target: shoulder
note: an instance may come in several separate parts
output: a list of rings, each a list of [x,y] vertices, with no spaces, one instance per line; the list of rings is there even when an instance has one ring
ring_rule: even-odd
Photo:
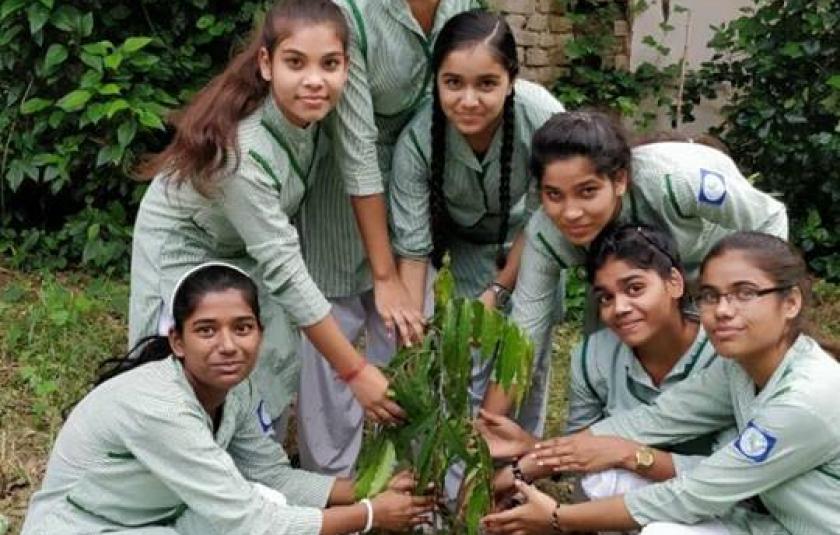
[[[581,264],[581,260],[571,244],[566,240],[550,218],[545,213],[541,206],[531,217],[526,228],[526,236],[527,242],[531,247],[559,264],[562,269]]]
[[[522,125],[525,135],[529,137],[528,142],[530,146],[530,138],[535,130],[542,126],[550,117],[565,110],[563,106],[547,89],[540,85],[526,80],[516,80],[515,90],[516,122]]]
[[[575,354],[584,370],[591,375],[599,373],[601,368],[598,364],[610,364],[609,360],[616,356],[622,344],[615,334],[608,328],[603,328],[595,332],[585,336],[575,352]]]
[[[791,359],[770,399],[776,401],[809,408],[815,412],[840,424],[840,408],[836,403],[836,394],[840,389],[840,362],[823,350],[815,340],[805,335],[801,335],[790,349],[787,358]]]
[[[693,189],[700,187],[706,181],[717,180],[722,182],[746,180],[738,169],[733,160],[721,151],[701,144],[681,142],[663,142],[649,144],[634,148],[632,152],[633,156],[632,165],[634,183],[643,190],[653,187],[656,191],[662,191],[663,180],[667,180],[670,186],[680,186],[687,185]]]
[[[411,143],[426,152],[431,143],[432,106],[432,102],[426,102],[414,115],[407,125],[403,129],[399,137],[398,144]]]

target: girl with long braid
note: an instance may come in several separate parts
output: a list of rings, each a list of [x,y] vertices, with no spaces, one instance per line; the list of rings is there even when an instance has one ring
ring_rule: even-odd
[[[519,237],[538,200],[527,166],[533,132],[552,116],[564,108],[544,87],[517,79],[518,67],[515,39],[504,18],[478,9],[454,16],[442,29],[431,58],[436,79],[432,102],[422,109],[402,133],[395,149],[390,197],[393,246],[400,259],[400,274],[416,306],[422,306],[429,261],[438,268],[445,253],[449,254],[457,295],[480,299],[486,306],[507,309],[507,298],[516,280],[522,243]],[[472,399],[492,412],[506,413],[510,407],[508,397],[490,384],[489,368],[475,366]],[[530,401],[519,419],[532,432],[541,433],[544,385],[534,385]],[[536,364],[535,380],[547,375],[548,360]]]

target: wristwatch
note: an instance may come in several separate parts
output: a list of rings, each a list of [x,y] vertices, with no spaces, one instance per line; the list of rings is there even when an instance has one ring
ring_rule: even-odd
[[[635,466],[636,470],[645,470],[650,469],[654,465],[655,459],[654,450],[648,446],[640,446],[635,453]]]
[[[498,310],[506,307],[511,297],[511,290],[499,283],[494,281],[486,288],[494,294],[495,305]]]
[[[519,464],[519,459],[516,459],[511,465],[512,470],[512,474],[515,480],[521,481],[527,484],[531,484],[533,482],[526,477]]]

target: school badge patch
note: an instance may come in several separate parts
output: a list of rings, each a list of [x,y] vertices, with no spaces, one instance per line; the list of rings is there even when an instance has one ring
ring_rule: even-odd
[[[256,410],[256,415],[261,429],[264,435],[268,436],[272,436],[274,433],[274,431],[271,419],[266,410],[264,401],[260,400]]]
[[[767,459],[777,442],[777,438],[768,431],[761,428],[751,421],[737,439],[734,444],[735,448],[742,454],[753,462],[760,463]]]
[[[718,173],[700,168],[701,180],[701,185],[698,197],[699,202],[719,206],[723,204],[727,193],[725,180],[724,176]]]

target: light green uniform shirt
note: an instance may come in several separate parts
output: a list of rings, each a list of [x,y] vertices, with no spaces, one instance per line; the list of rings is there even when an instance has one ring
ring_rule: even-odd
[[[701,326],[693,343],[677,361],[659,385],[655,385],[629,346],[624,343],[609,329],[604,328],[586,337],[572,352],[569,404],[566,433],[577,432],[611,416],[633,410],[638,407],[650,405],[664,392],[711,365],[719,357]],[[715,432],[664,449],[672,453],[677,473],[693,468],[702,459],[734,436],[732,432],[725,432],[719,438],[719,433]]]
[[[301,220],[301,231],[306,261],[314,279],[328,297],[354,296],[370,289],[372,284],[368,262],[348,195],[363,196],[385,192],[394,145],[400,132],[429,95],[432,79],[430,59],[435,40],[443,25],[454,15],[480,6],[479,0],[440,0],[431,32],[427,36],[414,18],[406,0],[334,0],[344,11],[351,29],[349,78],[337,108],[327,121],[333,152],[331,161],[323,167],[303,208]]]
[[[218,429],[214,433],[212,421],[194,394],[179,360],[169,358],[137,367],[98,386],[76,406],[56,439],[42,487],[33,496],[23,531],[25,535],[68,533],[98,533],[157,526],[171,526],[182,534],[211,535],[215,533],[233,535],[318,534],[321,528],[322,514],[334,482],[333,478],[290,468],[282,448],[265,434],[270,427],[253,384],[249,378],[228,393]],[[283,493],[290,505],[282,506],[263,498],[251,482],[257,482]]]
[[[299,326],[313,325],[328,315],[331,307],[308,273],[300,250],[297,231],[291,222],[309,186],[310,175],[326,148],[321,140],[317,123],[303,130],[288,122],[270,97],[260,108],[240,122],[237,133],[241,160],[235,172],[219,179],[217,192],[209,199],[201,195],[187,182],[177,186],[161,175],[154,180],[142,200],[134,230],[129,321],[129,340],[132,345],[142,337],[156,333],[160,312],[168,309],[173,286],[185,271],[208,260],[224,260],[238,265],[249,272],[260,287],[262,314],[266,332],[259,363],[261,386],[270,403],[272,416],[277,416],[296,389],[299,360],[295,356],[296,334],[289,326],[289,320]]]
[[[840,364],[809,337],[802,335],[797,339],[765,386],[757,393],[755,384],[741,366],[729,359],[718,359],[707,369],[663,393],[653,405],[617,415],[591,426],[595,435],[617,435],[650,444],[672,443],[736,423],[740,436],[704,460],[692,471],[672,480],[632,492],[625,496],[625,502],[635,520],[643,525],[656,521],[692,523],[718,516],[733,535],[782,533],[805,534],[840,533],[840,405],[836,402],[840,387]],[[736,503],[756,494],[775,519],[731,509]]]
[[[499,200],[501,153],[503,127],[498,128],[484,158],[480,161],[462,135],[449,123],[446,134],[446,148],[443,187],[446,206],[452,221],[457,227],[448,230],[452,239],[450,248],[451,266],[458,295],[478,297],[495,275],[498,231],[501,223],[501,208]],[[389,190],[392,244],[397,255],[408,258],[425,260],[432,251],[432,237],[430,219],[431,134],[432,106],[429,102],[404,130],[395,148],[391,186]],[[536,183],[530,176],[528,164],[533,133],[554,114],[563,111],[563,107],[543,86],[520,80],[515,83],[513,142],[510,178],[511,203],[507,245],[521,232],[530,216],[539,205]]]
[[[784,205],[767,194],[756,189],[745,179],[731,159],[722,152],[700,144],[667,142],[641,146],[633,150],[632,167],[632,184],[623,200],[619,221],[649,224],[668,231],[674,239],[689,277],[696,277],[698,267],[708,251],[723,237],[736,231],[751,230],[766,232],[786,239],[788,232],[787,216]],[[583,265],[587,249],[571,245],[541,208],[533,215],[526,229],[526,241],[513,300],[512,318],[522,327],[531,333],[537,354],[550,347],[549,339],[555,291],[565,268]]]

